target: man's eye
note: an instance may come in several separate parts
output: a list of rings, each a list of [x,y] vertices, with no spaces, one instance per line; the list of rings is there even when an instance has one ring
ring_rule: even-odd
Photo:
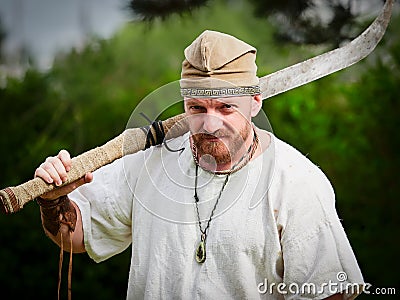
[[[224,104],[221,108],[222,108],[222,111],[230,112],[231,111],[235,109],[236,108],[232,105],[228,104]]]
[[[197,112],[202,111],[205,109],[201,106],[193,105],[194,106],[190,106],[190,110]]]

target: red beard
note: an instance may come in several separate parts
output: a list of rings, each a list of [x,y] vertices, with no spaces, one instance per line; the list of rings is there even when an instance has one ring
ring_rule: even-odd
[[[197,158],[203,160],[207,163],[225,164],[232,163],[232,160],[243,146],[249,135],[251,130],[250,124],[246,122],[246,126],[237,131],[227,129],[219,130],[212,134],[204,133],[197,133],[192,135],[192,141],[197,150]],[[221,140],[222,137],[225,141]]]

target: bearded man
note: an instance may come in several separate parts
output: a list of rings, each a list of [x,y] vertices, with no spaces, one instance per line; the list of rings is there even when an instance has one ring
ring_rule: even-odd
[[[101,262],[133,245],[127,295],[128,299],[353,299],[362,291],[363,279],[351,247],[335,210],[335,197],[331,185],[323,172],[302,154],[267,131],[257,128],[251,120],[260,113],[262,105],[256,62],[256,49],[235,37],[214,31],[205,31],[185,49],[180,84],[190,132],[168,142],[170,146],[162,145],[123,157],[75,182],[43,195],[39,201],[45,233],[59,245],[70,251],[87,253],[95,262]],[[48,158],[34,174],[49,183],[63,184],[71,167],[69,152],[62,150],[57,156]]]

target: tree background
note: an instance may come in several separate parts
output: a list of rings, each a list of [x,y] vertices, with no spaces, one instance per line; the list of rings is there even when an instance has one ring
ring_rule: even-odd
[[[56,154],[63,147],[75,155],[102,144],[123,130],[134,108],[146,95],[167,83],[179,79],[183,50],[202,30],[211,29],[233,34],[258,48],[259,77],[326,51],[350,38],[358,25],[370,23],[364,20],[354,27],[339,30],[343,37],[325,39],[323,34],[319,41],[308,40],[304,30],[293,23],[293,32],[282,32],[277,16],[257,9],[257,1],[189,1],[193,6],[158,14],[153,12],[128,24],[107,41],[93,36],[82,50],[72,49],[57,56],[51,69],[45,72],[29,67],[22,78],[8,77],[0,88],[0,106],[2,125],[0,129],[0,187],[16,185],[32,178],[34,171],[47,156]],[[399,124],[400,54],[400,18],[395,14],[384,38],[375,51],[365,60],[352,67],[307,85],[266,100],[263,106],[276,136],[288,142],[305,154],[326,173],[335,188],[338,212],[357,257],[366,280],[374,287],[396,287],[399,294],[400,282],[395,266],[399,265],[398,251],[399,221],[399,177],[400,157],[397,152],[400,146]],[[23,299],[37,298],[50,299],[56,298],[59,249],[44,234],[41,228],[39,210],[36,203],[29,203],[21,212],[11,215],[0,215],[0,281],[12,298]],[[73,280],[73,298],[125,299],[130,254],[129,250],[103,263],[95,264],[85,254],[74,255]],[[63,273],[62,297],[66,296],[66,264]],[[351,16],[346,24],[354,24],[357,16]],[[318,23],[309,24],[310,30],[318,30]],[[0,45],[5,33],[0,29]],[[286,10],[278,7],[280,15]],[[362,295],[360,300],[372,296]]]

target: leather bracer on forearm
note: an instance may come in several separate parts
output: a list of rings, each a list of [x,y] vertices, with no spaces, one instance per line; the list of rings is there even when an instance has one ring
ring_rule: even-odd
[[[68,227],[70,232],[73,232],[75,229],[77,218],[76,210],[70,199],[66,195],[54,200],[47,200],[40,198],[35,199],[39,205],[40,205],[43,225],[46,230],[54,236],[58,234],[61,224],[66,224]]]
[[[72,291],[71,285],[72,277],[72,258],[73,248],[72,235],[75,229],[77,218],[76,210],[70,199],[66,195],[54,200],[47,200],[40,198],[35,199],[40,206],[43,226],[48,232],[56,237],[60,230],[61,224],[65,224],[68,226],[70,243],[70,258],[68,272],[68,299],[70,300]],[[58,299],[60,299],[61,277],[62,272],[63,254],[64,248],[62,231],[59,238],[61,239],[60,246],[59,274],[58,285]]]

